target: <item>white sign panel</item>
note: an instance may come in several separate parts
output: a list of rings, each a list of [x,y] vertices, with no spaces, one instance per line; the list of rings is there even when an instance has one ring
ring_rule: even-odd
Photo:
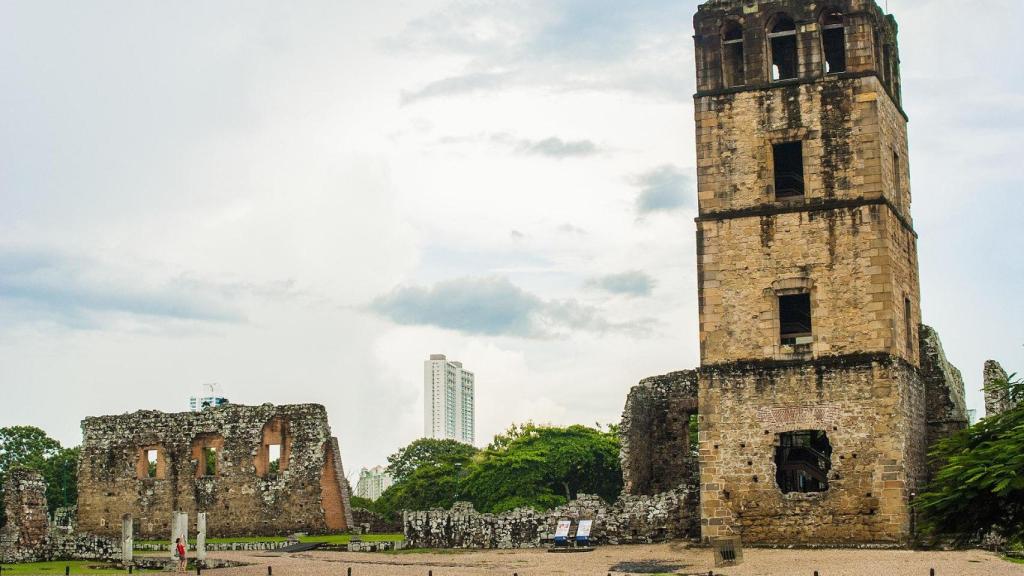
[[[559,520],[557,526],[555,536],[555,538],[567,538],[571,524],[571,520]]]
[[[591,532],[593,521],[591,520],[580,520],[578,525],[577,534],[577,538],[582,537],[589,538]]]

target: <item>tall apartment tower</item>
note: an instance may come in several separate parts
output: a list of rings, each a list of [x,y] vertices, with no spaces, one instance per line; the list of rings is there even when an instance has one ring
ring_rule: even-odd
[[[697,69],[695,104],[699,211],[697,233],[701,365],[699,383],[701,494],[701,529],[704,539],[736,535],[755,543],[796,543],[907,542],[912,528],[911,502],[925,476],[927,424],[924,386],[919,374],[919,288],[916,237],[910,213],[906,116],[901,105],[896,22],[871,0],[708,0],[694,16]]]
[[[381,466],[376,466],[369,469],[365,468],[361,469],[356,489],[356,495],[373,501],[377,500],[393,483],[392,477],[387,473],[385,468]]]
[[[441,354],[433,354],[424,363],[424,434],[426,438],[453,439],[472,445],[475,439],[475,387],[474,374],[464,368],[461,362],[447,360],[446,356]]]

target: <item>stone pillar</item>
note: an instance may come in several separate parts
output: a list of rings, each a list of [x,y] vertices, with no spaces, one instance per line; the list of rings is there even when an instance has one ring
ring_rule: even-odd
[[[182,538],[187,550],[188,544],[188,514],[184,512],[172,512],[171,529],[171,557],[175,557],[176,552],[174,548],[174,544],[177,538]]]
[[[196,552],[196,557],[197,561],[206,561],[206,518],[207,516],[205,512],[201,512],[197,514]]]
[[[133,559],[133,520],[132,515],[127,513],[122,516],[122,552],[121,559],[123,564],[127,565],[131,563]]]

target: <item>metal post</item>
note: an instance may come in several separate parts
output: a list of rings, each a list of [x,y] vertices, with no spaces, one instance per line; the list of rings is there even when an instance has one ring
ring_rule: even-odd
[[[272,567],[270,566],[267,567],[267,572],[268,576],[272,576]]]
[[[71,567],[67,566],[65,568],[65,576],[69,576],[70,572],[70,568]]]

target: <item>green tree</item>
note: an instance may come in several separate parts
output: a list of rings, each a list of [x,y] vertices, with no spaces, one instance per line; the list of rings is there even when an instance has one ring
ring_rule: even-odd
[[[362,497],[354,495],[350,497],[350,506],[353,508],[361,508],[367,510],[373,511],[374,507],[374,501],[367,498]]]
[[[519,506],[530,506],[540,509],[547,509],[575,498],[582,492],[596,494],[609,501],[614,500],[622,489],[622,481],[617,433],[613,428],[607,432],[579,425],[565,427],[539,426],[529,423],[510,428],[505,434],[499,435],[484,453],[474,461],[465,482],[465,491],[480,511],[500,512]]]
[[[424,438],[413,442],[387,458],[388,464],[387,471],[392,477],[395,483],[400,483],[420,467],[426,465],[438,465],[442,463],[466,462],[479,451],[473,446],[449,439],[436,439]]]
[[[933,532],[958,535],[962,540],[974,539],[993,529],[1005,536],[1012,538],[1024,537],[1024,404],[998,415],[985,418],[973,426],[939,442],[930,455],[942,464],[935,478],[918,500],[926,528]],[[1011,378],[999,385],[1018,398],[1024,388],[1024,382]]]
[[[3,501],[3,486],[10,471],[15,468],[22,467],[35,470],[42,474],[48,485],[47,492],[48,506],[51,512],[58,507],[77,502],[77,468],[78,448],[64,449],[57,440],[52,439],[40,428],[29,426],[0,427],[0,501]],[[3,508],[0,505],[0,524],[6,523]]]

